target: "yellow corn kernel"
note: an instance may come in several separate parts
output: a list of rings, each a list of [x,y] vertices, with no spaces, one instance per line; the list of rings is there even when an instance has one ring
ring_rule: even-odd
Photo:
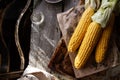
[[[84,12],[75,30],[69,42],[68,46],[68,50],[69,52],[73,52],[76,51],[76,50],[80,45],[86,32],[88,27],[92,20],[91,21],[91,17],[94,13],[94,9],[93,9],[90,7],[88,7]]]
[[[105,54],[107,50],[110,37],[113,27],[115,18],[114,13],[113,16],[112,14],[108,24],[104,30],[100,39],[96,47],[95,55],[95,59],[97,63],[101,63],[103,60],[105,56]]]
[[[83,67],[84,66],[86,62],[93,50],[100,36],[102,29],[101,25],[95,22],[92,22],[89,26],[86,33],[84,38],[82,42],[77,55],[75,59],[74,64],[75,68],[79,69]]]

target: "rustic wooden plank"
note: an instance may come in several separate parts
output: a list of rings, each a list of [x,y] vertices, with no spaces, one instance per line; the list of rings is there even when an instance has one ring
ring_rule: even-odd
[[[31,50],[35,51],[34,50],[36,49],[35,46],[40,49],[44,51],[46,54],[47,55],[50,57],[51,57],[51,53],[52,54],[55,47],[57,43],[61,36],[61,31],[60,33],[59,26],[57,20],[56,14],[62,11],[62,3],[54,4],[50,4],[46,3],[44,0],[40,2],[38,6],[36,6],[36,9],[32,12],[42,12],[45,18],[43,24],[38,27],[36,27],[37,31],[38,30],[37,32],[32,29],[31,36]],[[35,26],[33,27],[35,28]]]
[[[71,8],[77,6],[75,5],[79,4],[80,0],[64,0],[64,11],[66,11]]]

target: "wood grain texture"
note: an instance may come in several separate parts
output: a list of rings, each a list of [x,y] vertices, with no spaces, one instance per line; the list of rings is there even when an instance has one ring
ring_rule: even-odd
[[[34,51],[39,49],[45,52],[45,54],[49,56],[50,59],[51,55],[53,52],[56,46],[56,45],[58,42],[61,36],[61,31],[60,33],[59,26],[57,20],[56,14],[62,11],[62,5],[61,3],[57,4],[49,4],[44,1],[44,0],[40,2],[36,7],[33,12],[42,12],[45,18],[43,23],[42,24],[38,26],[34,25],[31,29],[31,51],[30,53],[32,54],[31,52],[33,51],[34,53]]]
[[[80,1],[83,1],[81,0],[71,0],[67,1],[69,0],[64,0],[64,11],[66,11],[71,8],[74,7],[80,3]]]

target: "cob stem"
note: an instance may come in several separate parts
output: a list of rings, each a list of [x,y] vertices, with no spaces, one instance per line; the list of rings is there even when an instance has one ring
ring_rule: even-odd
[[[89,7],[89,6],[95,10],[97,10],[100,6],[100,2],[101,4],[100,0],[85,0],[85,8]]]
[[[96,13],[92,16],[92,20],[102,25],[100,26],[103,28],[105,28],[108,21],[110,17],[110,16],[114,9],[118,0],[102,0],[102,2],[100,3],[102,3],[100,7]]]

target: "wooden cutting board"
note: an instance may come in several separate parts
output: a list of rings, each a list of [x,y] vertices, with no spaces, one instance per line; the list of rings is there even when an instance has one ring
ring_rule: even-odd
[[[90,75],[97,73],[101,71],[108,70],[106,69],[112,68],[120,64],[118,61],[119,55],[118,57],[119,51],[115,40],[116,36],[117,35],[120,33],[117,33],[115,27],[117,27],[117,24],[113,25],[115,26],[113,32],[113,34],[112,34],[109,46],[109,48],[106,54],[107,54],[106,57],[106,58],[103,63],[99,64],[96,63],[94,59],[95,59],[94,56],[94,50],[93,52],[86,64],[85,67],[80,70],[75,69],[74,66],[74,60],[77,53],[78,52],[74,53],[68,53],[70,57],[70,61],[71,60],[74,71],[76,78],[80,78]],[[72,8],[65,12],[61,13],[58,14],[57,17],[60,27],[63,37],[66,43],[67,46],[68,43],[70,38],[75,26],[76,26],[76,21],[77,23],[80,18],[84,9],[83,9],[82,5],[78,6]],[[117,21],[116,19],[115,23]]]
[[[97,64],[95,61],[95,52],[93,51],[90,57],[84,67],[85,68],[79,69],[81,70],[75,69],[74,64],[74,60],[77,54],[77,52],[73,53],[69,53],[70,59],[72,63],[73,68],[75,73],[76,78],[80,78],[90,75],[103,71],[108,69],[113,68],[119,65],[120,67],[120,54],[119,56],[120,52],[118,44],[119,45],[120,38],[119,35],[119,31],[120,29],[118,25],[119,23],[118,24],[117,20],[119,21],[117,17],[119,16],[117,16],[115,21],[114,28],[112,33],[111,38],[109,42],[109,46],[107,51],[105,57],[104,61],[100,64]]]
[[[100,72],[114,67],[118,65],[119,65],[118,60],[118,56],[116,55],[118,55],[116,46],[114,44],[114,49],[113,47],[109,48],[108,53],[107,51],[108,56],[107,54],[106,58],[103,63],[99,64],[96,63],[94,59],[95,59],[94,56],[94,51],[92,54],[85,65],[84,68],[80,69],[81,70],[75,69],[74,64],[74,60],[76,56],[77,52],[75,53],[71,53],[69,54],[70,58],[73,68],[76,78],[80,78],[94,74]]]

